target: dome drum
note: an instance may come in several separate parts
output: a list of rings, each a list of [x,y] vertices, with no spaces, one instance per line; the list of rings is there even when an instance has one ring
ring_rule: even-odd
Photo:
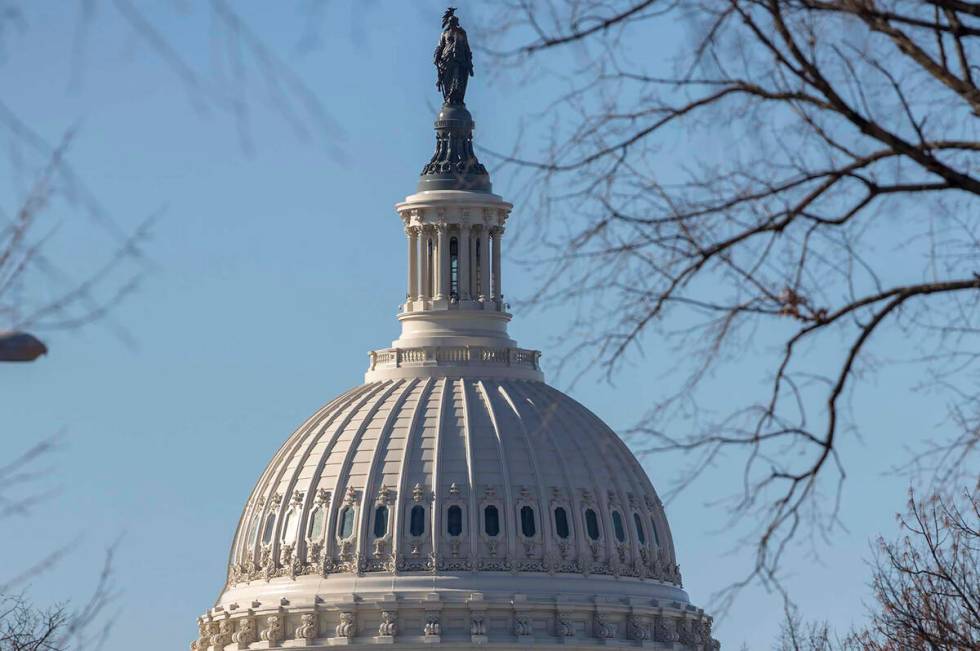
[[[588,599],[538,599],[521,594],[498,596],[469,592],[454,594],[431,592],[407,596],[389,593],[366,596],[355,594],[333,594],[325,598],[302,602],[287,596],[268,605],[260,601],[216,607],[198,620],[199,636],[192,646],[201,651],[224,649],[256,649],[300,647],[323,649],[340,645],[361,647],[397,643],[400,647],[423,649],[434,645],[452,648],[491,645],[497,648],[558,645],[565,647],[589,649],[607,645],[688,651],[710,651],[716,648],[711,637],[712,621],[703,611],[680,602]]]

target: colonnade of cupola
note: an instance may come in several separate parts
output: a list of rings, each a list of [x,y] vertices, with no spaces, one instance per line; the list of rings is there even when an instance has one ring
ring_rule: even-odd
[[[407,243],[406,299],[402,307],[402,313],[447,310],[472,310],[506,312],[501,279],[501,260],[504,225],[510,206],[491,194],[445,191],[431,194],[472,195],[467,197],[436,197],[443,200],[428,206],[409,201],[398,207],[404,224]],[[447,200],[457,199],[461,203],[457,204]],[[486,201],[492,197],[497,201]]]

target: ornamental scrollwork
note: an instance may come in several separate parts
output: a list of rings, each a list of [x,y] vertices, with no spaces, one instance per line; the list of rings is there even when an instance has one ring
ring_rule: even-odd
[[[428,637],[439,636],[441,635],[441,628],[440,619],[438,614],[429,614],[426,618],[426,622],[423,629],[424,635]]]
[[[356,633],[356,620],[353,612],[346,611],[341,613],[340,614],[340,621],[336,627],[335,632],[338,637],[350,639],[354,637]]]
[[[611,639],[616,637],[616,625],[610,622],[606,616],[601,613],[596,613],[594,617],[594,631],[595,637],[602,639]]]
[[[260,633],[260,639],[269,642],[269,645],[272,646],[283,639],[283,625],[282,618],[278,615],[271,615],[266,618],[266,624]]]
[[[246,649],[252,642],[256,641],[256,630],[254,618],[250,616],[239,618],[237,631],[232,634],[232,641],[237,644],[239,649]]]
[[[627,622],[627,626],[629,638],[641,642],[650,639],[651,636],[648,624],[639,617],[634,615],[630,615]]]
[[[294,632],[296,640],[305,640],[310,641],[316,638],[318,631],[316,614],[311,613],[306,613],[301,616],[301,622]]]
[[[381,612],[381,621],[378,632],[379,636],[388,637],[394,637],[397,633],[397,617],[395,612],[386,610]]]

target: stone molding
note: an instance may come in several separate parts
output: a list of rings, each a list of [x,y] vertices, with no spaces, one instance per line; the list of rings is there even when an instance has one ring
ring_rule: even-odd
[[[253,607],[240,612],[236,605],[213,608],[198,619],[199,637],[190,644],[191,651],[223,651],[227,647],[234,649],[302,647],[324,649],[338,644],[359,646],[384,643],[414,646],[447,645],[456,648],[491,644],[495,646],[554,645],[585,647],[609,646],[667,648],[679,651],[719,651],[720,643],[712,637],[712,619],[701,610],[685,603],[651,600],[642,604],[583,597],[581,601],[529,599],[524,595],[486,597],[477,593],[446,599],[434,592],[423,595],[347,595],[335,600],[317,596],[309,603],[272,604],[268,610],[259,602],[253,602]]]

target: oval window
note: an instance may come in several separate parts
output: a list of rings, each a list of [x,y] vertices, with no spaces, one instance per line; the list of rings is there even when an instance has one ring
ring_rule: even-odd
[[[613,511],[612,515],[615,537],[621,543],[625,542],[626,537],[621,514],[617,511]]]
[[[450,536],[459,536],[462,531],[462,511],[460,506],[453,505],[449,507],[447,515],[447,530]]]
[[[344,507],[340,515],[340,530],[339,537],[345,539],[351,536],[353,532],[354,518],[354,510],[350,507]]]
[[[533,508],[529,506],[523,506],[520,511],[522,533],[527,538],[531,538],[535,536],[536,530],[535,516]]]
[[[655,543],[658,548],[660,547],[660,542],[657,530],[656,523],[652,515],[651,518],[651,528]]]
[[[321,538],[323,530],[324,518],[324,510],[322,507],[316,509],[313,514],[308,531],[308,537],[315,540]]]
[[[566,539],[569,537],[570,533],[566,510],[562,507],[557,507],[554,512],[556,529],[556,532],[559,537]]]
[[[595,511],[591,509],[587,509],[585,514],[587,533],[592,540],[599,540],[600,533],[597,516]]]
[[[645,537],[645,532],[642,523],[642,521],[638,513],[634,513],[634,524],[636,529],[638,540],[641,545],[645,545],[646,540]]]
[[[500,530],[499,523],[499,513],[496,506],[490,505],[485,508],[484,519],[485,519],[484,526],[486,535],[493,537],[497,536]]]
[[[413,536],[422,536],[425,530],[425,512],[424,507],[417,505],[411,509],[410,522],[410,534]]]
[[[388,508],[383,505],[376,507],[375,514],[373,531],[376,538],[384,537],[387,532],[388,512]]]
[[[269,513],[266,520],[265,528],[263,534],[263,543],[267,544],[271,543],[274,533],[275,517],[274,513]]]

